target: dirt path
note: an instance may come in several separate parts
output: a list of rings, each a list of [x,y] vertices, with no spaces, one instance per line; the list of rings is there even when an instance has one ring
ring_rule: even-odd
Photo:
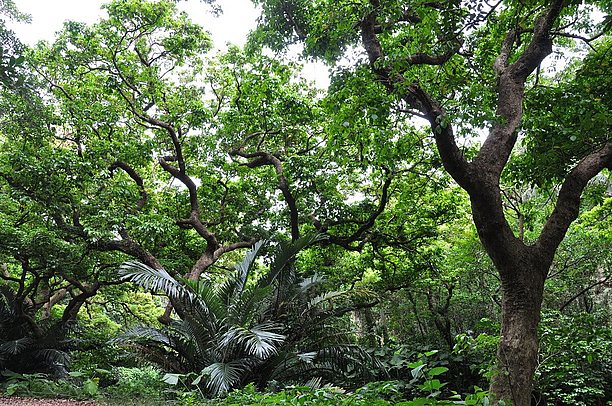
[[[5,406],[98,406],[98,403],[95,401],[81,401],[65,399],[44,399],[32,398],[10,397],[11,398],[4,397],[0,397],[0,405]]]

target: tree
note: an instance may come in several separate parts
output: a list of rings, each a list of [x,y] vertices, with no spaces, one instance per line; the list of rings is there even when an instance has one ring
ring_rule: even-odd
[[[495,2],[466,1],[432,2],[410,1],[313,2],[298,0],[262,0],[254,2],[263,6],[262,22],[253,39],[278,49],[291,42],[300,41],[305,44],[305,53],[334,63],[360,42],[367,59],[357,58],[357,66],[369,65],[372,73],[370,81],[380,83],[397,101],[402,111],[425,120],[435,139],[437,149],[445,169],[470,196],[473,219],[480,239],[500,274],[503,293],[501,339],[497,355],[497,372],[492,379],[490,391],[493,400],[510,401],[519,406],[529,405],[532,381],[537,363],[537,331],[545,279],[557,249],[571,223],[578,215],[581,193],[591,179],[604,169],[612,169],[612,143],[609,137],[609,113],[583,119],[591,122],[593,138],[586,148],[563,145],[562,150],[568,152],[556,177],[563,180],[553,210],[536,240],[530,242],[519,239],[507,221],[499,182],[520,137],[550,146],[560,134],[529,120],[523,121],[527,84],[539,89],[543,61],[553,52],[553,44],[562,44],[570,37],[586,43],[592,48],[591,61],[609,54],[609,43],[604,38],[610,27],[610,19],[607,15],[601,24],[595,24],[581,3],[558,0],[547,2]],[[457,137],[468,134],[476,135],[476,128],[487,128],[488,135],[474,156],[461,148]],[[586,91],[577,93],[581,100],[601,111],[610,100],[608,85],[599,98]],[[554,87],[567,90],[567,82],[580,77],[580,70],[571,70]],[[608,12],[610,4],[602,1],[586,3]],[[583,128],[567,128],[576,139],[586,135]],[[532,109],[544,118],[545,110]],[[549,100],[552,105],[567,106],[557,101]]]
[[[20,93],[5,93],[1,101],[4,113],[1,175],[7,202],[5,207],[7,235],[41,229],[58,252],[69,251],[71,255],[53,255],[62,265],[48,266],[43,249],[37,251],[37,267],[21,269],[27,275],[44,268],[46,276],[55,277],[52,294],[69,284],[81,304],[72,308],[75,312],[102,287],[114,282],[107,271],[130,257],[151,267],[196,280],[205,272],[226,271],[219,259],[275,234],[288,235],[294,240],[313,228],[330,237],[321,244],[356,252],[391,244],[408,246],[433,235],[427,228],[403,228],[408,207],[397,203],[407,187],[428,188],[420,172],[443,182],[440,172],[424,164],[434,157],[413,147],[425,141],[417,130],[408,137],[395,137],[389,118],[373,113],[361,120],[362,127],[346,128],[342,121],[329,121],[314,89],[298,76],[299,66],[259,55],[250,57],[234,47],[217,58],[205,59],[211,43],[206,33],[178,10],[174,1],[117,0],[106,6],[109,18],[90,26],[69,21],[53,43],[42,43],[27,53],[27,66],[37,80],[37,97],[27,101]],[[385,148],[365,150],[372,138],[395,138]],[[339,127],[352,132],[354,140],[338,142],[332,130]],[[365,108],[361,103],[343,106],[346,119]],[[15,220],[24,206],[30,215],[24,224]],[[337,152],[341,149],[360,157],[354,161]],[[372,135],[365,124],[374,120],[378,128]],[[381,96],[375,87],[370,96],[373,100]],[[18,267],[22,260],[9,255]],[[452,204],[440,204],[445,213]],[[435,215],[424,210],[423,217]],[[163,320],[169,320],[170,307]],[[386,213],[392,207],[396,215]]]

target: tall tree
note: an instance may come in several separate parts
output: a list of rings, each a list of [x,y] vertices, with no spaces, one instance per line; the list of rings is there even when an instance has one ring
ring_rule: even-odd
[[[401,229],[407,208],[396,196],[412,183],[424,189],[420,170],[437,179],[440,174],[423,164],[433,156],[413,147],[425,141],[418,131],[410,137],[398,137],[383,114],[364,116],[362,128],[346,128],[342,123],[328,121],[315,90],[298,77],[299,66],[263,56],[247,56],[234,48],[218,58],[205,59],[211,43],[205,31],[179,12],[174,1],[117,0],[105,6],[109,17],[92,26],[68,21],[53,43],[41,43],[27,54],[27,62],[41,84],[37,115],[19,94],[6,94],[0,101],[6,112],[0,169],[5,194],[17,196],[35,212],[27,226],[48,231],[62,248],[73,247],[81,256],[94,259],[93,271],[129,258],[196,280],[213,267],[222,256],[250,246],[253,240],[287,234],[293,239],[314,228],[330,237],[324,243],[359,252],[367,245],[406,244],[431,235],[426,229],[405,230],[399,239],[394,230]],[[329,136],[329,126],[345,128],[356,134],[354,140],[338,142]],[[383,149],[369,150],[365,147],[373,136],[395,138]],[[346,106],[346,117],[366,107],[357,103]],[[19,208],[7,205],[6,217],[13,220]],[[49,275],[59,275],[58,267],[41,265]],[[377,121],[377,133],[372,135],[365,123]],[[397,208],[396,216],[384,214],[392,202]],[[83,264],[73,257],[57,255],[66,260],[75,259],[69,270]],[[358,158],[351,161],[337,151],[353,152]]]
[[[497,355],[497,371],[492,380],[490,390],[493,401],[502,400],[521,406],[529,405],[532,381],[537,363],[538,344],[537,333],[545,279],[557,249],[571,223],[578,215],[581,193],[591,179],[604,169],[612,169],[612,143],[610,139],[609,86],[602,89],[603,94],[594,95],[586,89],[576,94],[588,107],[604,114],[591,116],[588,109],[579,118],[591,123],[590,140],[584,147],[565,142],[585,139],[585,128],[578,126],[568,127],[561,149],[565,151],[555,176],[562,181],[553,210],[535,241],[524,241],[516,235],[506,218],[499,182],[521,135],[549,148],[560,137],[559,128],[542,126],[542,121],[523,119],[527,84],[538,89],[544,60],[553,52],[555,44],[563,46],[571,38],[589,44],[593,61],[602,58],[609,60],[609,43],[603,39],[611,27],[608,15],[601,24],[595,24],[589,11],[595,6],[608,13],[610,2],[544,1],[455,1],[441,2],[364,0],[356,1],[256,0],[263,9],[261,24],[253,38],[278,49],[296,41],[302,42],[308,55],[322,58],[334,64],[349,54],[358,66],[370,65],[371,81],[380,83],[399,103],[399,108],[412,116],[424,119],[430,128],[445,169],[470,196],[473,218],[481,241],[499,272],[503,290],[501,340]],[[478,128],[488,131],[486,138],[476,153],[472,154],[461,147],[461,136],[478,137]],[[548,86],[567,90],[567,82],[580,77],[580,71],[571,71]],[[548,106],[567,107],[563,99],[549,99]],[[533,112],[545,117],[547,110],[533,108]],[[364,52],[356,55],[354,51],[358,44]],[[358,97],[358,87],[352,94]]]

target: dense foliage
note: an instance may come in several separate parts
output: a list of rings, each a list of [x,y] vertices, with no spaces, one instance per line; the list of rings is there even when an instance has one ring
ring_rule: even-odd
[[[484,405],[508,400],[508,388],[541,405],[603,405],[612,401],[612,189],[610,153],[610,1],[367,1],[253,0],[263,13],[244,50],[234,45],[214,55],[207,30],[194,23],[175,0],[113,0],[104,6],[107,16],[93,25],[68,21],[54,39],[28,48],[0,21],[0,396],[95,398],[110,404],[202,404]],[[306,58],[318,58],[330,66],[330,87],[321,91],[303,77],[301,64],[284,53],[297,42]],[[0,0],[1,17],[27,21],[11,0]],[[523,358],[513,358],[513,348],[525,349]],[[525,341],[512,348],[507,337]],[[525,324],[510,325],[527,313]]]
[[[181,374],[194,373],[193,385],[200,385],[214,396],[225,394],[228,390],[253,382],[261,388],[274,381],[284,385],[296,382],[339,382],[351,372],[350,378],[358,380],[371,361],[366,352],[351,343],[350,336],[338,319],[359,306],[359,302],[367,299],[368,293],[364,291],[330,291],[323,288],[323,279],[315,273],[305,279],[297,275],[293,264],[295,255],[302,249],[318,240],[320,236],[313,234],[289,243],[281,243],[270,262],[270,268],[255,277],[257,255],[263,243],[257,243],[225,281],[211,287],[211,281],[186,281],[186,285],[181,284],[162,269],[156,270],[139,263],[126,263],[120,268],[124,277],[146,288],[163,291],[169,298],[180,319],[161,329],[146,327],[135,327],[113,340],[132,348],[165,370]],[[165,379],[175,384],[179,381],[180,375],[168,374]]]

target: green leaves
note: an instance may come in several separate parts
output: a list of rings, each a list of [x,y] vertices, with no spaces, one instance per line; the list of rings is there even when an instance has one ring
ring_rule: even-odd
[[[284,341],[286,337],[284,335],[276,333],[275,331],[282,331],[282,324],[271,322],[264,322],[253,326],[249,328],[244,328],[240,326],[233,326],[226,332],[223,335],[220,342],[220,349],[236,344],[244,346],[248,354],[252,354],[262,359],[266,359],[277,353],[277,349]]]
[[[145,327],[131,329],[114,341],[140,352],[151,361],[175,372],[195,372],[199,374],[193,385],[204,385],[212,395],[219,395],[245,382],[254,381],[262,384],[270,380],[320,379],[342,373],[353,376],[371,360],[363,349],[349,343],[347,334],[343,333],[335,322],[338,316],[350,311],[358,301],[372,298],[372,294],[359,288],[349,291],[325,292],[321,277],[300,278],[296,273],[295,265],[296,257],[300,251],[322,239],[322,235],[310,233],[293,242],[279,243],[267,271],[257,270],[257,257],[264,243],[256,243],[225,281],[216,285],[208,281],[186,281],[185,287],[163,270],[155,270],[138,263],[126,263],[118,270],[122,276],[148,289],[162,290],[170,297],[180,319],[174,321],[161,330]],[[179,375],[167,375],[167,382],[178,382]],[[348,309],[337,314],[333,312],[335,306]]]
[[[122,264],[118,271],[121,277],[137,284],[146,289],[149,289],[155,292],[162,291],[171,298],[180,301],[189,301],[193,298],[193,294],[180,284],[163,269],[154,269],[144,264],[133,261],[129,261]]]
[[[448,371],[449,369],[445,367],[435,367],[427,371],[427,375],[430,377],[434,377],[438,375],[442,374]]]
[[[214,394],[224,394],[227,392],[239,382],[241,377],[244,372],[245,366],[243,362],[239,361],[234,361],[226,363],[214,363],[207,367],[202,371],[202,375],[207,377],[207,386]]]
[[[610,90],[612,83],[604,70],[608,63],[604,52],[591,51],[580,63],[575,62],[564,72],[560,72],[554,80],[541,79],[544,83],[531,89],[526,96],[526,104],[524,129],[525,137],[522,142],[523,149],[514,156],[506,172],[507,177],[514,182],[524,182],[534,184],[541,187],[551,185],[563,177],[582,157],[610,141],[609,128],[612,123]],[[599,46],[603,49],[611,47],[610,41],[605,38]]]

